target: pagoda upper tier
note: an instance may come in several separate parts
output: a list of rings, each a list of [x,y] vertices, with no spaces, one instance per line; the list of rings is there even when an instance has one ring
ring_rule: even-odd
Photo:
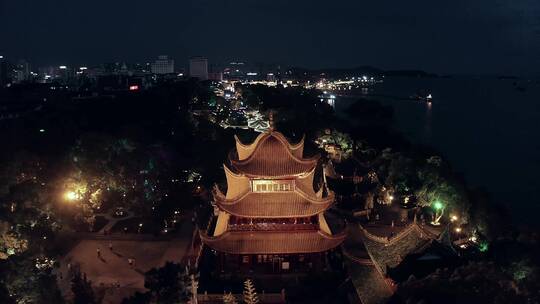
[[[319,157],[303,158],[304,138],[298,144],[290,144],[287,140],[281,133],[271,130],[260,134],[252,144],[245,145],[235,135],[236,145],[236,155],[232,154],[230,158],[231,168],[235,173],[239,173],[251,177],[291,177],[304,174],[311,171],[316,166]]]
[[[241,217],[262,218],[286,218],[314,216],[330,208],[334,201],[334,194],[323,187],[315,191],[314,182],[317,166],[318,157],[307,159],[302,158],[304,142],[303,138],[298,144],[291,145],[282,134],[273,130],[259,135],[251,145],[243,145],[236,136],[237,158],[231,158],[231,169],[225,164],[224,169],[227,181],[227,190],[225,195],[217,186],[214,190],[214,198],[217,206],[222,210],[230,214]]]

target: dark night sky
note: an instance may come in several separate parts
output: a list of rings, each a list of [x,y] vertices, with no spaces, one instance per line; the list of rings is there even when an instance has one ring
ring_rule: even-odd
[[[160,54],[170,54],[181,65],[192,55],[205,55],[214,63],[234,59],[310,67],[349,67],[361,65],[371,65],[388,69],[421,69],[441,73],[477,73],[540,74],[540,0],[459,0],[445,1],[423,0],[395,1],[385,0],[370,1],[352,0],[271,0],[153,0],[0,0],[0,52],[13,59],[24,58],[36,65],[55,64],[88,64],[117,61],[147,61]]]

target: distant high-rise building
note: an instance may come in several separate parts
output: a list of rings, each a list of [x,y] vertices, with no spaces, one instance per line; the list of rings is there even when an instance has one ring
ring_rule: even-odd
[[[0,88],[5,86],[8,82],[8,72],[7,74],[8,69],[7,65],[7,61],[5,60],[3,55],[0,55]]]
[[[20,82],[25,81],[30,79],[30,64],[24,60],[20,60],[16,66],[15,70],[14,71],[14,78],[16,82]]]
[[[202,57],[195,57],[190,59],[189,64],[189,73],[190,77],[199,78],[197,79],[204,80],[208,80],[208,61],[206,58]]]
[[[153,61],[155,62],[151,64],[151,72],[155,74],[169,74],[174,73],[174,60],[170,59],[169,58],[168,56],[164,55],[160,55],[157,60]]]

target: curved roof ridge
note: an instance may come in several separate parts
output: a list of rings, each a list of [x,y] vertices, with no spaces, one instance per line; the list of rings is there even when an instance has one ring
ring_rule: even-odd
[[[329,236],[320,233],[320,230],[311,230],[280,231],[268,230],[229,231],[217,236],[210,236],[207,231],[199,231],[200,237],[204,244],[217,251],[235,254],[276,254],[299,253],[324,252],[335,248],[342,244],[345,238],[345,234],[339,234],[335,236]]]
[[[299,148],[304,146],[305,140],[305,134],[303,134],[302,137],[298,143],[293,144],[289,143],[290,148],[293,150],[295,150]]]
[[[402,239],[414,230],[417,226],[417,224],[416,223],[412,223],[409,225],[404,229],[396,234],[394,237],[390,238],[388,244],[392,244]]]
[[[383,237],[375,235],[371,233],[365,228],[360,224],[358,224],[359,227],[362,232],[363,232],[364,236],[373,241],[384,244],[387,244],[389,241],[387,237]]]
[[[254,144],[256,144],[262,137],[266,136],[269,132],[263,132],[258,135],[252,143],[248,144],[243,143],[237,135],[235,133],[234,136],[235,142],[242,147],[248,149]]]
[[[314,174],[316,169],[317,169],[316,165],[315,167],[311,168],[309,171],[301,173],[302,174],[298,175],[298,178],[301,179],[305,178],[312,174]]]
[[[246,177],[245,174],[241,173],[239,173],[235,172],[231,169],[224,163],[223,165],[225,172],[226,170],[226,174],[228,173],[235,177],[242,178],[242,177]]]
[[[429,239],[435,239],[439,236],[434,233],[423,227],[416,222],[415,222],[411,225],[414,225],[417,230],[419,230],[419,232],[427,235]]]
[[[300,159],[293,154],[291,150],[290,145],[284,136],[280,133],[276,131],[271,131],[273,132],[268,132],[266,137],[260,136],[261,138],[257,143],[252,153],[247,157],[241,160],[237,160],[231,159],[232,164],[239,164],[241,165],[249,163],[253,158],[259,147],[271,137],[275,138],[284,145],[288,154],[294,160],[300,163],[311,163],[318,160],[319,156],[317,155],[312,157]],[[279,136],[273,135],[275,133],[281,135]]]
[[[324,232],[320,230],[311,230],[313,231],[308,230],[304,231],[300,230],[294,232],[303,233],[316,233],[326,239],[333,240],[338,240],[346,238],[346,230],[344,230],[335,235],[331,235]],[[204,241],[205,240],[218,241],[225,238],[229,235],[240,232],[237,231],[232,231],[228,230],[221,234],[217,236],[213,236],[209,235],[201,230],[199,232]],[[280,233],[287,234],[291,232],[287,231],[275,231],[255,230],[253,231],[244,231],[240,233],[244,233]]]
[[[244,173],[239,171],[238,172],[233,169],[237,169],[235,168],[229,168],[229,166],[224,163],[223,164],[224,170],[228,172],[230,174],[235,177],[242,178],[248,178],[251,176]],[[314,173],[314,172],[317,168],[316,166],[312,167],[309,171],[303,172],[295,176],[298,177],[296,178],[303,179]],[[266,178],[264,179],[271,180],[277,180],[284,179],[282,178],[288,175],[284,175],[282,176],[278,176]]]
[[[235,133],[234,137],[236,146],[236,150],[238,157],[238,159],[243,159],[247,158],[254,153],[258,144],[265,135],[266,137],[266,132],[258,135],[256,139],[250,144],[246,144],[242,143],[238,136]]]
[[[343,239],[346,237],[347,233],[347,229],[344,229],[338,233],[334,234],[329,234],[319,229],[317,232],[318,233],[323,237],[327,239],[335,240],[339,239]]]
[[[279,137],[286,142],[287,146],[292,149],[294,150],[302,146],[305,142],[305,133],[302,137],[299,142],[295,143],[290,143],[285,136],[281,132],[273,130],[269,130],[259,134],[252,143],[248,144],[243,143],[240,139],[235,133],[234,137],[235,141],[242,147],[246,148],[250,148],[252,145],[256,144],[264,137],[272,136]]]
[[[376,242],[381,243],[388,245],[393,244],[398,241],[402,239],[414,230],[416,230],[427,235],[433,235],[433,233],[427,231],[421,227],[415,221],[400,231],[394,236],[390,238],[382,236],[378,236],[371,233],[365,228],[360,224],[359,225],[361,229],[365,236],[371,240]]]
[[[214,186],[212,192],[214,196],[214,198],[221,198],[221,196],[224,200],[226,196],[221,190],[217,184],[214,184]]]

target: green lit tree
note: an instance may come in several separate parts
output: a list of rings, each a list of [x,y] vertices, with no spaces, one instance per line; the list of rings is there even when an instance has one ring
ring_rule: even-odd
[[[430,157],[423,165],[418,168],[418,179],[420,186],[416,188],[415,194],[419,205],[423,207],[431,207],[433,212],[433,222],[438,223],[444,214],[450,213],[459,215],[459,220],[463,223],[468,222],[469,216],[469,209],[470,207],[466,189],[463,182],[457,179],[445,163],[437,157]]]
[[[443,203],[442,203],[438,200],[436,200],[432,205],[432,207],[434,211],[433,223],[438,225],[440,223],[440,219],[441,219],[444,213],[445,207]]]

